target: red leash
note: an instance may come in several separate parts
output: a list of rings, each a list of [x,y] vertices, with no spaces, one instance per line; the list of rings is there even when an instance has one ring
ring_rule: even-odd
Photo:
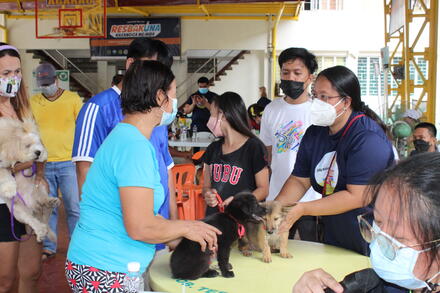
[[[245,235],[245,227],[241,224],[240,224],[236,218],[229,214],[225,214],[228,216],[237,223],[237,232],[240,239]],[[218,206],[219,212],[224,213],[225,213],[225,208],[223,205],[223,201],[219,194],[217,193],[216,192],[216,197],[218,202]]]

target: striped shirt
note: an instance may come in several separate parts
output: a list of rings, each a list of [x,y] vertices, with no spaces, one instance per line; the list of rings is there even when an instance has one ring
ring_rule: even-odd
[[[75,132],[72,154],[72,162],[83,161],[93,162],[97,150],[111,131],[123,118],[120,102],[120,94],[121,92],[116,85],[94,96],[85,104],[83,106],[77,118]]]

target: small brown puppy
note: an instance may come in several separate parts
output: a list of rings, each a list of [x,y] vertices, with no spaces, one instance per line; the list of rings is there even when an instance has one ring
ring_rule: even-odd
[[[263,261],[268,263],[272,261],[271,254],[272,253],[280,252],[280,256],[283,258],[292,258],[292,256],[287,249],[288,245],[288,232],[278,234],[278,228],[292,206],[283,207],[281,203],[277,201],[267,201],[259,204],[266,208],[267,214],[263,216],[264,222],[262,223],[246,223],[246,237],[245,237],[239,241],[239,250],[246,256],[252,255],[252,250],[261,251],[263,255]]]

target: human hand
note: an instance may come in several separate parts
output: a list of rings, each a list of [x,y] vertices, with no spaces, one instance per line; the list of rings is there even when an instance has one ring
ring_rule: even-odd
[[[202,106],[206,106],[207,103],[208,105],[208,101],[206,97],[200,97],[199,104]]]
[[[293,206],[287,214],[284,220],[281,222],[278,233],[281,234],[285,232],[288,232],[295,222],[304,214],[302,206],[299,202],[297,204]]]
[[[333,289],[332,290],[337,293],[343,293],[343,287],[328,273],[321,269],[315,269],[317,270],[310,271],[303,274],[293,287],[292,293],[324,293],[324,289],[327,288]]]
[[[216,197],[217,192],[216,189],[209,189],[205,190],[203,195],[206,203],[208,206],[213,207],[217,206],[218,202],[217,198]]]
[[[217,236],[223,233],[213,226],[200,221],[185,221],[188,227],[187,231],[184,235],[184,237],[190,240],[197,242],[201,245],[201,251],[205,251],[207,246],[209,250],[215,251],[217,247]]]

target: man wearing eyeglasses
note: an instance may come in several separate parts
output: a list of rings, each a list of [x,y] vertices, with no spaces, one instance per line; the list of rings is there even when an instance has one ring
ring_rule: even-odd
[[[289,177],[295,164],[297,154],[301,140],[307,128],[311,125],[310,116],[311,101],[307,90],[312,83],[314,77],[314,73],[317,69],[317,62],[315,56],[304,48],[288,48],[281,53],[278,60],[281,71],[281,82],[280,86],[285,96],[275,100],[266,106],[262,118],[260,132],[260,138],[266,146],[271,169],[271,173],[268,200],[273,200],[279,193],[284,184]],[[292,239],[297,229],[302,240],[311,241],[316,241],[316,217],[308,216],[301,218],[289,231]],[[300,201],[310,201],[320,198],[319,194],[310,189]]]

